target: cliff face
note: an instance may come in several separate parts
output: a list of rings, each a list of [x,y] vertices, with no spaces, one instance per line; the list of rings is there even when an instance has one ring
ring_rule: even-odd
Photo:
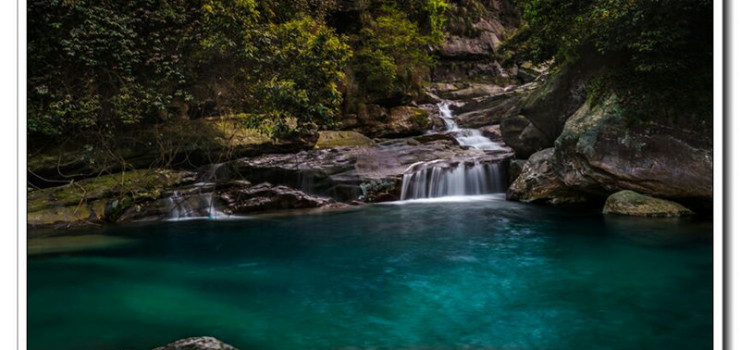
[[[444,43],[435,49],[435,54],[438,60],[438,64],[434,69],[431,78],[432,82],[466,82],[489,83],[503,85],[509,85],[517,82],[518,67],[504,67],[496,61],[494,55],[502,42],[513,34],[519,24],[519,15],[510,0],[459,0],[451,2],[448,11],[447,35]]]

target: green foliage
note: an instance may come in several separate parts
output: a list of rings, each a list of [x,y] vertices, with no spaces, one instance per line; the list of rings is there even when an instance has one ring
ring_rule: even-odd
[[[338,34],[326,24],[326,19],[337,6],[336,0],[143,0],[112,1],[97,0],[30,0],[28,4],[29,32],[28,126],[31,137],[91,133],[111,138],[122,130],[210,115],[248,113],[251,124],[276,137],[318,127],[332,127],[336,125],[343,98],[340,88],[346,84],[345,72],[354,72],[361,90],[381,98],[397,95],[409,96],[418,92],[433,62],[426,48],[443,40],[447,4],[446,0],[371,0],[358,3],[365,8],[364,20],[350,38]]]
[[[305,14],[325,14],[333,2],[326,0],[281,1],[277,0],[141,0],[119,1],[89,0],[31,0],[29,4],[29,46],[28,122],[30,135],[59,135],[90,131],[113,137],[119,129],[165,122],[173,123],[215,97],[217,108],[202,113],[213,114],[251,113],[263,119],[261,125],[281,124],[271,127],[277,137],[286,128],[285,118],[295,119],[292,129],[314,124],[331,126],[335,123],[341,99],[338,89],[350,52],[345,38],[338,36],[319,19],[312,18]]]
[[[408,19],[407,13],[391,6],[381,6],[366,22],[358,34],[353,37],[353,45],[356,49],[352,65],[359,84],[365,91],[381,98],[396,96],[412,96],[417,94],[423,86],[424,77],[428,75],[429,69],[433,64],[433,60],[426,47],[441,40],[441,34],[434,32],[440,30],[438,27],[428,34],[422,34],[418,25]],[[446,8],[443,1],[425,2],[425,9],[431,9],[435,15],[434,26],[440,26],[444,22],[437,16]]]
[[[502,48],[507,52],[509,60],[519,62],[530,60],[534,63],[542,63],[554,57],[556,64],[574,64],[579,62],[583,53],[594,51],[615,61],[608,68],[602,88],[617,91],[630,112],[637,114],[642,118],[679,113],[683,114],[704,115],[711,112],[712,60],[712,2],[707,0],[522,0],[517,2],[522,10],[525,23],[511,39]]]

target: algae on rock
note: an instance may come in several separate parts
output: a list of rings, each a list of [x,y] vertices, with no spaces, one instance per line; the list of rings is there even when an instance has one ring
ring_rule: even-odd
[[[624,190],[615,193],[608,197],[603,209],[603,214],[613,214],[652,217],[677,217],[693,215],[695,213],[678,203],[662,199],[655,198],[637,193],[633,191]]]

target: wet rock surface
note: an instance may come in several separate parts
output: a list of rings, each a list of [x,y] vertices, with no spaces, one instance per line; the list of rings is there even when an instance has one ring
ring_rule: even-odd
[[[219,197],[224,207],[223,212],[227,214],[248,214],[256,212],[274,211],[279,210],[317,208],[329,205],[334,203],[333,199],[310,195],[295,189],[284,186],[274,186],[268,183],[263,183],[254,186],[243,188],[236,188],[224,191],[219,193]]]
[[[360,185],[367,181],[399,179],[412,164],[437,160],[456,161],[463,159],[485,162],[497,162],[512,155],[509,150],[491,151],[467,150],[456,143],[453,137],[443,134],[430,134],[422,137],[381,141],[376,145],[368,147],[308,151],[289,155],[279,154],[243,159],[224,164],[216,171],[216,181],[243,179],[256,183],[265,181],[301,189],[309,193],[317,194],[334,198],[340,201],[354,200],[361,194]]]
[[[694,215],[694,212],[678,203],[666,200],[643,195],[629,190],[624,190],[613,194],[608,197],[605,203],[603,210],[603,214],[610,214],[651,217],[677,217]]]

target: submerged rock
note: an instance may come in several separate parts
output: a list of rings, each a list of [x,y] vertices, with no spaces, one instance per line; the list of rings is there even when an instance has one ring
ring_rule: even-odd
[[[533,154],[522,168],[521,173],[510,186],[505,197],[509,200],[516,200],[524,202],[529,202],[544,201],[551,204],[566,204],[583,203],[588,201],[588,197],[567,187],[558,176],[553,167],[553,160],[554,148],[549,148]]]
[[[676,217],[694,215],[692,211],[678,203],[644,195],[628,190],[625,190],[615,193],[608,197],[603,209],[603,214],[613,214],[652,217]]]
[[[156,348],[152,350],[238,350],[238,349],[215,338],[211,337],[193,337],[190,338],[179,340],[164,346]]]

